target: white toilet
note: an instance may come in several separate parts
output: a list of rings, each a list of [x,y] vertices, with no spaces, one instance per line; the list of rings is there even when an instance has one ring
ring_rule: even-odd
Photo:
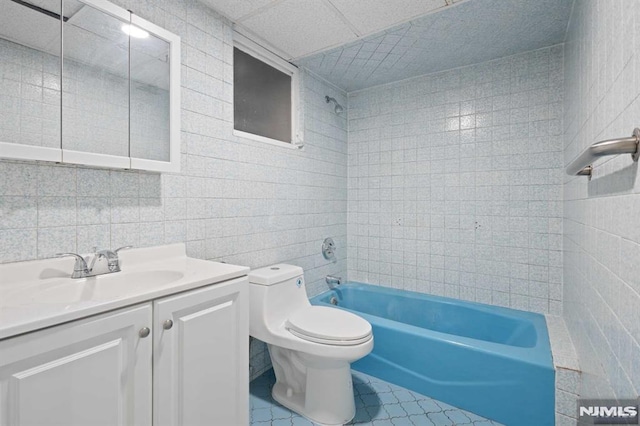
[[[371,325],[361,317],[335,308],[312,306],[307,298],[302,267],[280,264],[254,270],[249,274],[250,288],[250,335],[267,343],[277,380],[272,392],[274,400],[314,422],[326,425],[340,425],[348,422],[356,415],[350,364],[370,353],[373,347],[373,339]]]

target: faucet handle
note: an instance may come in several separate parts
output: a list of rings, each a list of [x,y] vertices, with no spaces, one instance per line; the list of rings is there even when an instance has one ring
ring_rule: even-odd
[[[85,262],[84,258],[80,255],[75,253],[68,252],[70,253],[56,253],[55,256],[56,257],[60,258],[65,257],[70,257],[72,256],[76,258],[76,262]]]
[[[87,276],[90,272],[88,268],[87,264],[85,260],[81,255],[74,253],[56,253],[55,256],[58,257],[66,257],[71,256],[75,257],[74,272],[73,270],[72,278],[83,278]]]
[[[116,249],[112,251],[109,251],[108,265],[111,272],[119,272],[121,271],[120,266],[120,261],[118,257],[118,255],[119,251],[129,249],[134,247],[130,245],[126,246],[124,246]]]
[[[125,246],[115,249],[114,252],[115,253],[117,254],[120,250],[125,250],[130,249],[135,247],[131,245],[126,245],[128,246]]]

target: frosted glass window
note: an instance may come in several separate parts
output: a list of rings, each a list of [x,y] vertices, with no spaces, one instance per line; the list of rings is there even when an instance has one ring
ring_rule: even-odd
[[[271,139],[292,143],[292,101],[291,97],[292,85],[292,79],[291,75],[284,73],[238,48],[234,48],[234,129]]]

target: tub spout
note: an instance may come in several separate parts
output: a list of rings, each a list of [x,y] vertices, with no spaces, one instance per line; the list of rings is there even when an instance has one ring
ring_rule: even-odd
[[[342,279],[343,278],[330,275],[327,275],[325,279],[327,284],[333,287],[336,286],[340,285],[342,283]]]

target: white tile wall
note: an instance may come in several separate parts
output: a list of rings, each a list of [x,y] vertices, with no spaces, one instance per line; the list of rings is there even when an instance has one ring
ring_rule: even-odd
[[[564,187],[564,315],[577,350],[583,372],[580,391],[581,397],[636,398],[640,393],[640,264],[640,226],[636,219],[640,210],[640,179],[638,175],[638,163],[633,163],[628,155],[605,158],[597,162],[593,181],[578,177],[566,177]],[[640,2],[633,0],[608,1],[604,0],[581,0],[575,2],[565,49],[565,145],[564,160],[566,165],[589,145],[599,140],[630,135],[634,127],[640,126]]]
[[[563,426],[576,425],[577,421],[577,401],[579,397],[579,386],[581,374],[579,362],[569,331],[563,318],[559,316],[550,315],[546,315],[546,320],[555,371],[555,418],[557,426]]]
[[[3,39],[0,39],[0,101],[0,141],[47,147],[60,147],[60,63],[57,57],[28,48]]]
[[[189,255],[257,267],[279,262],[295,263],[305,269],[309,292],[313,295],[324,289],[325,274],[346,275],[347,139],[345,114],[338,117],[323,99],[327,93],[346,106],[346,94],[310,75],[303,75],[303,94],[305,145],[304,150],[292,150],[237,138],[232,135],[232,31],[229,23],[208,8],[193,0],[150,1],[140,0],[116,0],[118,4],[182,37],[182,170],[180,174],[161,174],[0,161],[0,263],[47,257],[59,251],[89,252],[93,247],[146,246],[185,241]],[[322,239],[332,235],[338,246],[338,263],[325,262],[320,253]],[[258,373],[269,364],[262,344],[254,344],[252,349],[254,373]]]
[[[81,150],[112,155],[127,156],[129,149],[129,83],[127,79],[98,68],[65,59],[64,63],[62,103],[63,107],[62,123],[63,149]],[[136,100],[137,91],[132,92],[132,118],[138,115]]]
[[[563,49],[560,45],[349,94],[349,229],[349,279],[539,312],[560,313],[562,292],[562,135]]]

